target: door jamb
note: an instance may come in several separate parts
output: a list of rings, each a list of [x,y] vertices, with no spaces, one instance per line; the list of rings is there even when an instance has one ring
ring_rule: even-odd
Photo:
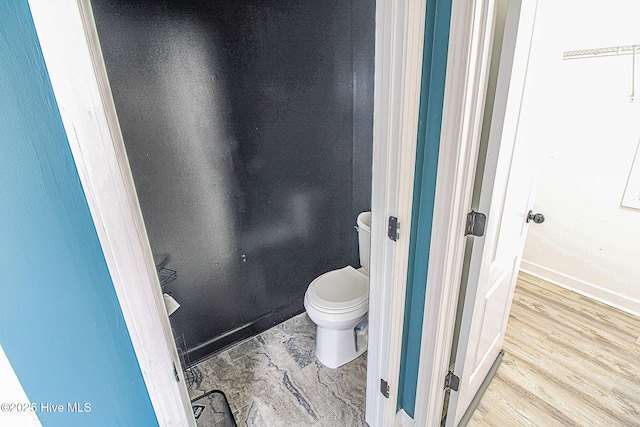
[[[470,211],[488,75],[488,64],[493,32],[492,28],[493,18],[483,10],[493,11],[493,0],[465,1],[454,0],[452,6],[441,137],[436,185],[430,255],[416,397],[415,425],[440,425],[444,396],[444,385],[449,363],[466,240],[464,233],[467,212]]]
[[[366,400],[366,421],[372,427],[396,425],[396,419],[406,288],[415,167],[425,22],[426,0],[412,1],[378,0],[376,4],[376,32],[373,152],[370,295],[369,304],[369,339]],[[401,226],[399,239],[395,242],[387,238],[387,218],[396,215]],[[384,397],[380,391],[381,378],[389,383],[389,397]]]
[[[43,0],[28,0],[43,54],[62,120],[82,185],[133,346],[159,425],[196,426],[191,405],[156,272],[108,81],[89,0],[62,0],[54,2]]]

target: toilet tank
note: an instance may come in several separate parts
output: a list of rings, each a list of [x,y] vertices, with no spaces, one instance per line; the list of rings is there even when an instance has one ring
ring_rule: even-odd
[[[361,212],[357,218],[360,264],[368,274],[370,263],[370,234],[371,212]]]

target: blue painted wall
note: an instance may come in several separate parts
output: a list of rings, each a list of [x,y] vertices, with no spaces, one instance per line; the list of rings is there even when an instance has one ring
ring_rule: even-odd
[[[423,61],[421,96],[419,118],[414,192],[405,313],[401,366],[399,386],[398,407],[404,409],[410,417],[414,418],[416,396],[417,380],[426,289],[426,282],[428,266],[437,170],[437,162],[440,144],[441,127],[451,10],[451,0],[429,0],[427,4]]]
[[[63,128],[26,0],[4,0],[0,5],[0,341],[30,401],[36,403],[37,413],[44,426],[151,426],[158,425],[120,309]],[[64,406],[63,413],[41,411],[41,402]],[[66,403],[78,403],[90,412],[70,413]]]

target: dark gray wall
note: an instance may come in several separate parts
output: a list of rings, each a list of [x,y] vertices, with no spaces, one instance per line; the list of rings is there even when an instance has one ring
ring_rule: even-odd
[[[188,349],[189,364],[237,340],[245,338],[302,311],[304,293],[311,280],[323,272],[349,264],[358,265],[357,236],[354,227],[358,212],[370,209],[374,54],[374,0],[330,1],[135,1],[93,0],[93,7],[113,94],[155,261],[177,271],[177,279],[163,286],[182,306],[170,317],[180,346]]]

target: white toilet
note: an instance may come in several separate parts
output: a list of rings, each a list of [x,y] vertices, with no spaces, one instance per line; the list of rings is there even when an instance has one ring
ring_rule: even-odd
[[[350,266],[327,272],[313,280],[309,286],[304,299],[304,305],[310,319],[317,325],[316,344],[316,356],[321,363],[330,368],[336,368],[347,363],[362,354],[367,349],[367,317],[369,297],[370,218],[372,212],[362,212],[357,219],[357,225],[361,268],[357,269]]]

